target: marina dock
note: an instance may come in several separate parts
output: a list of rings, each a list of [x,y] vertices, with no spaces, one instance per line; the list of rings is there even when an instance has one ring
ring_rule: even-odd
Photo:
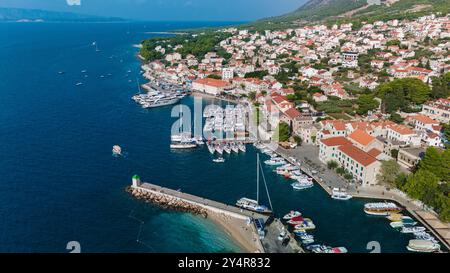
[[[141,183],[139,177],[133,176],[133,184],[128,190],[134,197],[148,201],[167,208],[204,216],[205,218],[209,218],[220,225],[249,252],[263,253],[267,252],[276,253],[292,253],[303,252],[294,239],[292,234],[288,234],[291,238],[290,243],[284,246],[277,239],[282,227],[281,222],[277,219],[270,221],[270,216],[242,209],[237,207],[201,197],[149,183]],[[255,224],[256,219],[268,224],[265,227],[265,236],[261,239]]]
[[[371,187],[367,189],[360,187],[349,186],[347,182],[335,174],[333,174],[334,179],[330,180],[330,178],[323,173],[327,172],[326,167],[322,165],[324,172],[313,174],[312,171],[313,168],[306,162],[297,156],[297,153],[279,147],[275,152],[276,153],[292,164],[298,165],[303,172],[312,178],[331,196],[333,187],[341,188],[345,188],[347,192],[355,198],[374,199],[394,201],[399,204],[415,218],[425,227],[448,249],[450,249],[450,224],[444,223],[433,213],[416,204],[413,199],[401,195],[400,192],[393,190],[388,191],[381,187]],[[290,157],[296,158],[297,162],[293,162]],[[321,166],[322,163],[316,162],[316,165]]]

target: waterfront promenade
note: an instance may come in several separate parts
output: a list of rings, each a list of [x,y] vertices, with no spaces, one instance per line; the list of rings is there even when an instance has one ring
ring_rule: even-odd
[[[450,224],[441,222],[436,214],[428,209],[418,202],[408,197],[399,190],[388,189],[382,186],[361,187],[354,183],[350,183],[346,180],[336,174],[334,170],[329,170],[324,163],[320,162],[318,156],[319,150],[317,146],[311,145],[305,145],[289,150],[279,147],[275,152],[289,160],[290,157],[295,158],[302,171],[314,179],[330,196],[333,188],[339,188],[344,189],[354,197],[359,198],[390,200],[394,201],[402,206],[413,216],[419,221],[438,238],[447,249],[450,249]]]
[[[180,208],[190,210],[197,214],[203,215],[219,225],[247,251],[253,253],[262,253],[266,252],[275,253],[295,253],[304,251],[298,245],[290,234],[291,239],[288,245],[284,246],[276,239],[281,231],[280,222],[276,219],[265,227],[266,235],[263,239],[259,239],[259,234],[251,220],[258,219],[262,219],[265,223],[269,220],[269,216],[241,209],[237,207],[229,205],[190,194],[148,183],[136,183],[131,188],[132,194],[137,197],[143,194],[150,194],[153,198],[142,198],[148,201],[157,199],[164,200],[164,206],[171,208]]]

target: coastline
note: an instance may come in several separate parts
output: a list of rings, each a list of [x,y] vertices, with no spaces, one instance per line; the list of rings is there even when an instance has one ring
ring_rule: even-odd
[[[233,239],[232,240],[245,252],[250,253],[263,253],[262,245],[260,243],[259,239],[254,237],[255,232],[252,230],[254,229],[252,225],[248,226],[245,220],[239,219],[224,215],[219,213],[209,212],[207,219],[211,220],[214,223]]]

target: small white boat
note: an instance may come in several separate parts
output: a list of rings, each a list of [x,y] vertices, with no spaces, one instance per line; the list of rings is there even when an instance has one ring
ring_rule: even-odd
[[[192,149],[197,147],[197,145],[196,143],[188,142],[172,142],[170,145],[170,149]]]
[[[337,188],[334,188],[332,191],[332,193],[331,198],[337,200],[348,200],[352,198],[352,196],[348,194],[345,190]]]
[[[113,155],[120,155],[122,154],[122,150],[120,146],[118,145],[114,145],[112,151]]]
[[[414,233],[421,232],[426,230],[426,228],[421,226],[415,226],[413,227],[402,227],[401,232],[402,233]]]
[[[416,240],[410,240],[408,246],[406,247],[409,251],[418,252],[424,252],[428,253],[435,252],[440,250],[440,245],[437,243],[432,242],[427,240],[420,240],[414,239]]]
[[[364,206],[364,211],[366,214],[380,216],[387,216],[393,213],[398,213],[403,209],[399,207],[394,203],[390,202],[377,202],[375,203],[366,203]]]
[[[307,181],[301,181],[303,182],[298,181],[296,182],[291,184],[292,188],[295,190],[300,190],[307,189],[313,187],[313,182]]]
[[[225,159],[221,157],[220,157],[216,159],[213,159],[213,162],[218,163],[224,163],[225,161]]]
[[[221,156],[223,154],[223,150],[224,151],[222,146],[221,145],[217,145],[215,148],[215,149]]]
[[[84,84],[81,82],[79,82],[74,85],[76,86],[80,86]]]

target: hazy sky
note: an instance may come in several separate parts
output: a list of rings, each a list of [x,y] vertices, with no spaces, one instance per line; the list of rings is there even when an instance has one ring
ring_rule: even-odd
[[[197,20],[220,21],[247,21],[270,16],[280,15],[290,11],[294,10],[303,4],[307,0],[0,0],[0,7],[34,8],[61,11],[66,11],[105,16],[115,16],[133,19],[152,20],[189,20],[193,21]],[[77,2],[82,1],[80,6],[75,5],[69,6],[66,2]]]

